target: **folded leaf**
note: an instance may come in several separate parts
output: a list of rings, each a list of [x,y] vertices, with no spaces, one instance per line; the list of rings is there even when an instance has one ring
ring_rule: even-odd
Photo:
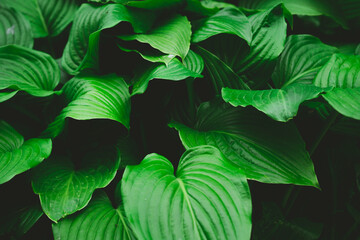
[[[0,121],[0,184],[4,183],[10,180],[16,175],[26,171],[36,166],[40,163],[46,158],[48,158],[51,152],[52,148],[52,144],[51,139],[41,139],[35,138],[24,141],[24,138],[14,129],[10,125],[3,121]]]
[[[16,91],[20,90],[25,91],[31,95],[38,97],[43,97],[51,95],[55,93],[53,90],[58,84],[60,80],[60,70],[55,60],[45,53],[14,45],[7,45],[9,46],[0,47],[0,65],[2,66],[0,69],[0,90],[4,89],[8,89]],[[11,95],[7,95],[8,99]]]
[[[32,32],[30,24],[26,18],[21,14],[15,10],[10,8],[2,7],[0,3],[0,46],[12,44],[23,45],[21,46],[32,48],[33,44]]]
[[[211,145],[217,147],[224,155],[228,159],[238,166],[245,173],[247,178],[267,183],[290,183],[300,185],[306,185],[318,187],[317,179],[314,171],[314,167],[308,154],[305,149],[305,145],[298,132],[295,126],[291,123],[284,124],[273,121],[258,112],[242,108],[234,108],[226,104],[210,103],[205,103],[200,106],[197,115],[197,119],[194,126],[186,126],[180,123],[172,122],[170,126],[176,128],[179,133],[181,141],[186,149],[197,146],[204,145]]]
[[[122,195],[126,214],[134,232],[141,239],[215,239],[250,239],[251,225],[251,198],[247,182],[242,173],[222,156],[218,150],[210,146],[202,146],[186,151],[180,161],[174,177],[174,168],[166,158],[157,154],[148,154],[139,166],[127,166],[122,179]]]
[[[22,13],[30,22],[32,29],[34,37],[37,38],[51,36],[55,36],[61,33],[73,19],[75,13],[78,7],[75,0],[29,0],[25,1],[21,0],[2,0],[2,4],[6,6],[11,7]]]
[[[115,209],[106,194],[102,191],[100,192],[94,193],[93,199],[89,203],[85,209],[60,221],[56,224],[53,224],[53,233],[55,239],[61,239],[65,240],[69,239],[80,239],[95,240],[99,239],[106,240],[131,240],[135,238],[130,228],[124,213],[122,204]]]
[[[239,37],[243,39],[250,45],[252,38],[252,34],[251,25],[247,17],[239,9],[235,8],[224,8],[215,14],[207,18],[198,21],[194,23],[194,28],[192,38],[192,42],[200,42],[208,38],[218,34],[224,34],[224,33],[237,35]]]
[[[339,112],[345,116],[360,120],[360,55],[354,55],[334,54],[332,57],[320,71],[314,81],[314,85],[324,88],[332,87],[333,89],[328,91],[323,96],[329,103],[333,107]]]
[[[63,95],[68,102],[68,104],[48,127],[43,134],[46,136],[55,137],[59,135],[64,128],[65,120],[68,117],[79,120],[102,119],[110,119],[119,122],[129,129],[130,121],[130,96],[128,87],[125,81],[121,78],[113,74],[105,76],[87,75],[75,77],[64,85],[63,90],[62,88]]]
[[[95,189],[106,187],[112,180],[115,176],[120,163],[119,153],[116,151],[108,151],[89,152],[84,158],[85,163],[84,168],[76,169],[71,161],[64,157],[58,156],[48,160],[33,171],[32,181],[32,185],[34,193],[38,194],[40,199],[41,205],[44,212],[49,218],[55,222],[64,217],[84,208],[88,204]]]

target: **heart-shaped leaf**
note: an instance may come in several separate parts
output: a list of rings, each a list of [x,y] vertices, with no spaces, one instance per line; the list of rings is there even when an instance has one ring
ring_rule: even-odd
[[[102,119],[110,119],[119,122],[129,129],[130,121],[130,95],[128,86],[123,79],[113,74],[104,76],[90,75],[79,76],[74,78],[65,84],[62,90],[63,95],[68,102],[68,104],[48,127],[43,134],[46,136],[55,137],[59,135],[64,128],[65,120],[68,117],[79,120]]]
[[[70,239],[80,239],[95,240],[99,239],[106,240],[129,240],[136,239],[133,234],[125,217],[123,207],[121,204],[115,209],[106,194],[103,191],[94,193],[93,199],[89,203],[85,209],[60,221],[56,224],[53,224],[53,233],[55,239],[61,239],[65,240]]]
[[[9,46],[0,47],[0,65],[2,66],[0,69],[0,90],[7,89],[16,91],[19,90],[25,91],[31,95],[39,97],[45,97],[54,94],[54,89],[58,84],[60,80],[60,70],[55,60],[45,53],[14,45],[7,45]],[[7,95],[5,99],[12,96],[7,94],[2,93],[3,95]]]
[[[0,46],[12,44],[23,45],[21,46],[32,48],[33,44],[32,32],[31,29],[30,24],[24,16],[15,10],[6,7],[2,7],[0,3]]]
[[[26,171],[36,166],[40,163],[46,158],[50,155],[52,147],[51,139],[41,139],[35,138],[24,141],[24,138],[14,129],[10,125],[3,121],[0,121],[0,184],[8,181],[16,175]]]
[[[40,200],[43,211],[51,220],[56,221],[83,208],[88,204],[95,189],[106,187],[112,180],[115,176],[120,163],[119,152],[112,150],[102,151],[91,152],[86,155],[83,160],[86,163],[83,168],[75,169],[74,165],[68,158],[57,156],[48,160],[34,170],[32,178],[32,183],[33,191],[39,195]]]
[[[75,0],[29,0],[25,1],[21,0],[2,0],[2,4],[13,8],[22,13],[30,22],[32,29],[34,37],[37,38],[51,36],[55,36],[61,33],[73,19],[74,16],[77,9],[77,5]]]
[[[305,149],[305,145],[294,125],[290,123],[285,124],[273,121],[260,113],[250,109],[240,108],[234,108],[226,104],[220,104],[216,103],[205,103],[200,106],[194,126],[186,126],[180,123],[172,122],[170,126],[176,128],[179,132],[180,138],[183,144],[186,149],[197,146],[204,145],[211,145],[217,147],[224,155],[228,159],[238,166],[246,174],[247,178],[267,183],[289,183],[301,185],[306,185],[318,187],[317,179],[314,171],[314,167],[308,154]]]
[[[360,55],[354,55],[334,54],[332,57],[320,71],[314,81],[314,85],[324,88],[332,87],[333,89],[328,91],[323,96],[329,103],[333,107],[339,112],[345,116],[360,120]]]
[[[251,198],[247,182],[242,173],[222,156],[218,150],[210,146],[201,146],[187,151],[181,158],[174,177],[174,169],[172,165],[166,158],[156,154],[147,155],[140,165],[134,166],[127,166],[122,181],[122,195],[126,214],[133,230],[140,239],[238,239],[249,239],[251,230]]]

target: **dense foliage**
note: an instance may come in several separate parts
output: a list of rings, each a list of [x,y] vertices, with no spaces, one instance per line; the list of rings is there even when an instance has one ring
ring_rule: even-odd
[[[1,194],[0,239],[155,239],[232,239],[236,240],[257,239],[360,239],[360,42],[356,35],[360,30],[360,0],[242,0],[238,1],[186,0],[82,0],[0,0],[0,190]]]

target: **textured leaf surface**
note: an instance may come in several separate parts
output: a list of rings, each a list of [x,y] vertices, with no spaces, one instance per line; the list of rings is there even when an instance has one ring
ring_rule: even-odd
[[[44,135],[55,137],[59,135],[64,127],[65,121],[68,117],[79,120],[102,119],[110,119],[119,122],[129,129],[130,121],[130,96],[128,87],[123,79],[113,74],[104,76],[89,75],[79,76],[74,78],[65,84],[62,90],[64,96],[68,102],[68,104],[48,127],[45,131]]]
[[[75,169],[73,163],[67,158],[59,156],[51,158],[35,169],[32,178],[32,186],[35,193],[39,195],[40,200],[43,211],[51,220],[56,221],[83,208],[88,204],[95,189],[106,187],[116,175],[120,162],[119,154],[115,151],[98,151],[88,153],[83,160],[85,164],[83,168],[79,169]]]
[[[136,71],[136,74],[132,81],[134,82],[133,88],[132,95],[144,93],[146,91],[149,81],[153,79],[161,79],[178,81],[190,77],[202,77],[201,73],[203,64],[201,57],[196,54],[190,50],[185,60],[184,64],[175,58],[166,66],[165,64],[157,65],[159,64],[152,64],[140,70]],[[190,70],[194,68],[194,71]]]
[[[25,1],[21,0],[3,0],[3,4],[7,6],[12,7],[23,14],[30,22],[35,39],[36,38],[44,37],[49,36],[55,36],[61,33],[72,20],[74,16],[77,9],[77,5],[75,0],[29,0]]]
[[[29,23],[25,17],[15,10],[8,8],[0,6],[0,46],[12,44],[23,45],[21,46],[32,48],[33,44],[32,31]]]
[[[115,209],[107,196],[104,192],[98,192],[94,194],[93,198],[85,209],[80,212],[66,218],[53,225],[53,233],[55,239],[72,240],[80,239],[95,240],[99,239],[106,240],[128,240],[135,239],[133,235],[126,218],[125,217],[122,204]]]
[[[40,163],[46,158],[50,155],[52,147],[52,143],[50,139],[39,139],[35,138],[25,141],[23,137],[14,129],[10,125],[3,121],[0,121],[0,184],[8,181],[16,175],[26,171],[36,166]]]
[[[217,147],[224,155],[227,158],[242,169],[248,178],[262,182],[269,183],[289,183],[301,185],[318,186],[317,178],[314,171],[314,167],[308,154],[305,149],[305,145],[294,125],[290,123],[286,124],[275,122],[258,112],[242,108],[234,108],[225,104],[205,103],[200,106],[197,115],[197,119],[194,126],[186,126],[182,124],[173,122],[170,126],[176,128],[179,132],[180,137],[183,144],[187,149],[195,146],[204,145],[211,145]]]
[[[134,232],[141,239],[245,239],[249,239],[251,228],[251,205],[250,194],[247,182],[242,173],[222,156],[218,150],[208,145],[188,150],[182,157],[174,177],[174,168],[166,158],[156,154],[147,155],[140,165],[134,166],[127,166],[122,181],[122,195],[126,214]]]
[[[346,116],[360,120],[360,55],[354,55],[334,54],[332,57],[320,71],[316,77],[314,83],[315,85],[323,88],[332,87],[333,89],[324,94],[324,97],[337,111]]]
[[[192,37],[192,42],[199,42],[218,34],[228,33],[229,34],[234,34],[243,39],[250,45],[252,38],[252,32],[251,25],[247,17],[239,9],[233,8],[224,8],[215,14],[207,18],[203,19],[199,21],[194,24],[194,31]]]
[[[48,54],[15,45],[10,45],[8,46],[0,47],[0,90],[5,89],[10,89],[15,91],[20,90],[25,91],[31,95],[39,97],[45,97],[54,94],[53,90],[58,84],[60,80],[60,70],[55,60],[51,58]]]

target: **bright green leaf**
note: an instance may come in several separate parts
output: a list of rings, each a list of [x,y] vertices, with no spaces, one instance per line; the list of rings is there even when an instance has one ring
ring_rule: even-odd
[[[55,36],[61,33],[73,19],[73,18],[78,7],[75,0],[29,0],[25,1],[21,0],[2,0],[2,4],[6,6],[12,7],[23,14],[30,22],[32,29],[34,37],[37,38],[51,36]]]
[[[305,145],[296,128],[291,122],[286,124],[275,122],[258,112],[243,108],[234,108],[226,104],[210,103],[203,103],[198,110],[196,121],[194,126],[186,126],[180,123],[173,122],[170,125],[178,130],[182,143],[186,149],[196,146],[203,145],[211,145],[217,147],[224,155],[227,158],[239,167],[246,174],[247,178],[267,183],[289,183],[301,185],[306,185],[318,187],[317,179],[314,171],[314,167],[308,153],[305,149]]]
[[[174,177],[174,167],[166,158],[157,154],[148,154],[139,166],[127,166],[122,181],[121,190],[126,214],[134,232],[141,239],[221,239],[249,239],[251,230],[251,198],[247,182],[242,173],[222,156],[218,150],[210,146],[202,146],[186,151],[180,161]]]
[[[51,58],[48,54],[19,46],[13,45],[7,45],[9,46],[0,47],[0,90],[7,89],[16,91],[20,90],[25,91],[31,95],[39,97],[43,97],[51,95],[55,93],[53,90],[58,84],[60,80],[60,70],[55,60]],[[10,97],[11,95],[6,96]]]
[[[45,159],[49,157],[52,149],[52,143],[51,139],[41,139],[35,138],[24,141],[23,135],[21,135],[7,123],[3,121],[0,121],[0,184],[4,183],[10,180],[16,175],[26,171],[36,166],[40,163]]]
[[[84,166],[76,170],[74,164],[68,159],[58,155],[48,160],[34,170],[32,178],[32,183],[33,191],[39,195],[42,208],[45,214],[52,220],[56,222],[60,219],[77,211],[82,209],[88,204],[95,189],[106,187],[112,180],[115,176],[120,163],[119,152],[112,150],[90,152],[84,156],[83,162]]]
[[[65,84],[62,90],[63,95],[68,102],[68,104],[48,127],[45,131],[43,135],[54,137],[58,136],[64,128],[65,120],[68,117],[79,120],[102,119],[110,119],[119,122],[129,129],[130,121],[130,95],[128,87],[125,81],[121,78],[113,74],[104,76],[89,75],[79,76],[74,78]]]

